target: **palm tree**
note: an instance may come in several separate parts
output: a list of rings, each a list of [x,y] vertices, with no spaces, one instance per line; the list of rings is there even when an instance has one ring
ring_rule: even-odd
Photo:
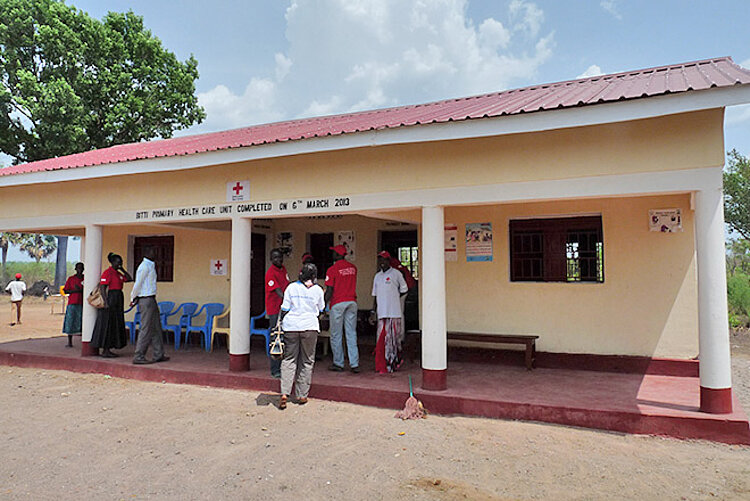
[[[57,247],[56,240],[54,236],[39,234],[35,234],[21,233],[19,236],[19,242],[17,242],[21,251],[33,258],[38,262],[43,258],[47,257],[56,251]]]

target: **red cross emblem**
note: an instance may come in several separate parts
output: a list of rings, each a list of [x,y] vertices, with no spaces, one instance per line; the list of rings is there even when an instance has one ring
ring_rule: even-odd
[[[214,265],[216,269],[216,271],[220,271],[223,265],[222,264],[220,261],[217,261]]]
[[[232,189],[238,197],[240,194],[240,193],[244,188],[241,184],[240,182],[237,182],[235,186]]]

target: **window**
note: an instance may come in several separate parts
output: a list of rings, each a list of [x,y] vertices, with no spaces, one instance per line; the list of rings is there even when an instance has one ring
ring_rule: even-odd
[[[511,281],[604,282],[603,265],[603,244],[601,216],[586,217],[518,220],[510,221],[510,245]]]
[[[154,248],[155,264],[157,275],[157,281],[162,282],[173,282],[174,258],[174,235],[167,236],[135,237],[133,247],[135,268],[142,262],[144,248]]]

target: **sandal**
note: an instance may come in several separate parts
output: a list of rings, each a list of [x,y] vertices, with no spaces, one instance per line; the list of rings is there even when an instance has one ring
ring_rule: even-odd
[[[286,409],[287,405],[287,401],[288,399],[287,395],[281,395],[279,403],[279,409],[282,410]]]
[[[303,405],[307,403],[308,402],[308,398],[306,397],[301,397],[296,399],[296,403],[299,405]]]

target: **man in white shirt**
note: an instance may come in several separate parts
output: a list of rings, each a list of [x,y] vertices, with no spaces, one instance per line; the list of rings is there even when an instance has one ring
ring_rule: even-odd
[[[131,293],[131,305],[138,303],[141,317],[140,329],[136,345],[135,355],[133,363],[137,365],[169,361],[169,357],[164,354],[163,335],[158,305],[156,301],[157,283],[157,275],[154,260],[155,249],[147,246],[143,251],[143,259],[137,269],[134,283]],[[149,361],[145,358],[149,345],[153,345],[153,359]]]
[[[15,275],[15,280],[9,282],[5,290],[11,294],[11,326],[15,325],[16,323],[21,324],[21,308],[23,299],[23,295],[26,290],[26,284],[21,280],[22,276],[20,272]],[[14,307],[16,311],[16,322],[13,322],[13,311]]]
[[[377,313],[378,322],[377,331],[377,340],[375,354],[375,371],[382,374],[392,372],[401,365],[401,348],[402,314],[400,297],[409,291],[402,273],[390,266],[391,255],[387,251],[383,251],[378,254],[378,266],[380,270],[374,277],[372,294],[374,298],[373,311]]]

